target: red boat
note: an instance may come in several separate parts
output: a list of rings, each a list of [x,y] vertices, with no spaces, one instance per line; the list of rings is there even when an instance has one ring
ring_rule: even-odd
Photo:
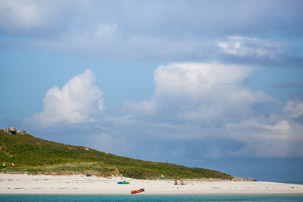
[[[133,190],[132,189],[131,194],[135,194],[139,193],[144,192],[144,188],[142,188],[138,190]]]

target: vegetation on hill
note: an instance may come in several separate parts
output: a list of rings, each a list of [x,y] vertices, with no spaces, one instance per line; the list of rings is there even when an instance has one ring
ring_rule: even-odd
[[[80,146],[75,146],[53,142],[34,137],[30,134],[22,135],[12,135],[0,130],[0,162],[6,162],[7,168],[0,171],[9,172],[20,172],[54,174],[90,174],[100,176],[118,176],[121,174],[126,177],[141,179],[159,179],[162,173],[166,179],[198,179],[205,178],[228,179],[232,179],[232,176],[218,171],[199,168],[191,168],[174,164],[168,163],[152,162],[118,156],[111,154]],[[13,170],[10,165],[13,161],[16,166]]]

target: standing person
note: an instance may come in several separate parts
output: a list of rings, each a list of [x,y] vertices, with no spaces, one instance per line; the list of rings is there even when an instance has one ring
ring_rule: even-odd
[[[121,180],[122,180],[123,176],[122,178],[122,174],[120,174]]]
[[[5,169],[6,165],[5,166],[5,162],[3,162],[3,169]]]
[[[163,180],[164,179],[164,175],[162,173],[161,179]]]
[[[15,166],[15,165],[12,161],[12,167],[14,170]]]

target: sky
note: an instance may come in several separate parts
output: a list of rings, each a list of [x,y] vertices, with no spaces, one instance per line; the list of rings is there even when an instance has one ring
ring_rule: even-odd
[[[192,167],[200,167],[222,171],[234,176],[284,182],[303,181],[303,1],[272,0],[256,1],[232,0],[191,0],[187,1],[133,0],[110,1],[104,0],[55,0],[51,1],[37,0],[0,0],[0,128],[15,126],[20,130],[24,129],[36,137],[67,144],[80,145],[115,154],[145,160],[174,163]]]

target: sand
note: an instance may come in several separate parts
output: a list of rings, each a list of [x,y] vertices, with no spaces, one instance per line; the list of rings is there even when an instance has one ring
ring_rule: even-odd
[[[186,185],[174,185],[174,181],[170,180],[140,180],[125,178],[122,179],[131,183],[129,184],[117,184],[121,179],[117,177],[105,178],[93,176],[89,177],[79,175],[65,176],[39,175],[15,174],[0,174],[0,194],[130,194],[130,191],[142,188],[144,188],[145,192],[139,194],[303,194],[303,185],[270,182],[258,181],[215,181],[211,182],[192,180],[185,180]]]

